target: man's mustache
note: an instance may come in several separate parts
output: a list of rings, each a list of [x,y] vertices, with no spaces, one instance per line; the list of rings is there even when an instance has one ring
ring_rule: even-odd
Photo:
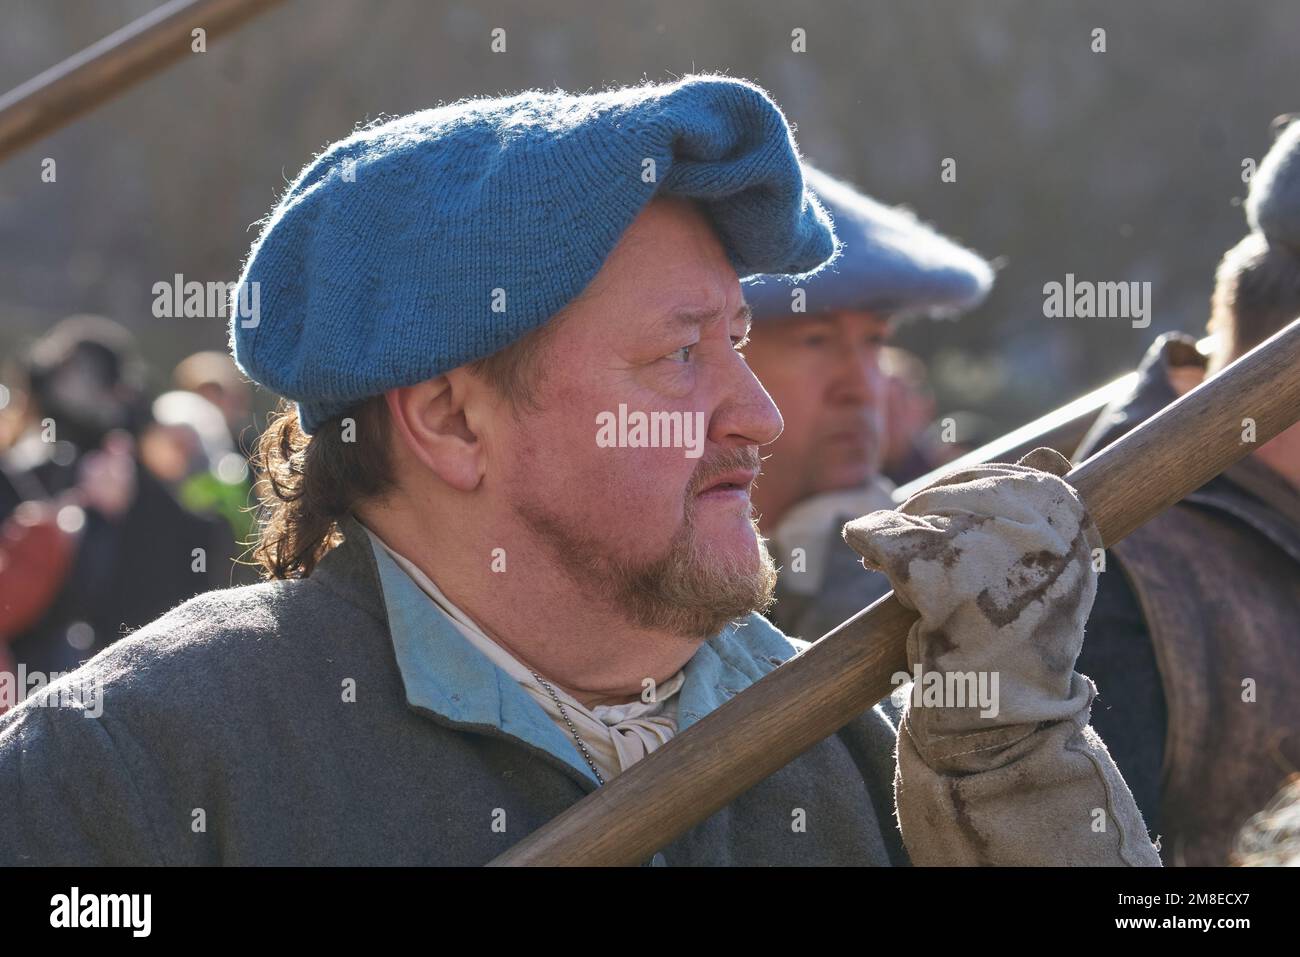
[[[697,467],[687,490],[687,499],[693,499],[696,494],[723,475],[738,469],[748,469],[757,473],[761,468],[761,459],[756,446],[742,446],[721,449],[714,455],[701,460],[701,464]]]

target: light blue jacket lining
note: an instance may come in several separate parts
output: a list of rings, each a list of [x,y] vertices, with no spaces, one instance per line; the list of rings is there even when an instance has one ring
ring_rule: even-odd
[[[461,723],[490,726],[545,751],[569,764],[595,783],[595,778],[573,741],[523,689],[464,638],[449,619],[383,549],[370,542],[381,581],[393,645],[409,703]],[[703,643],[685,667],[685,678],[678,695],[678,732],[682,732],[796,653],[789,640],[763,617],[753,613]]]

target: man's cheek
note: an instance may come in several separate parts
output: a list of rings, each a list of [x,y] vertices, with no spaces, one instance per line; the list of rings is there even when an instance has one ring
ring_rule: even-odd
[[[658,522],[673,523],[681,516],[684,500],[695,468],[699,460],[686,458],[681,449],[651,448],[609,448],[600,450],[593,473],[598,477],[593,485],[593,495],[622,509],[630,509],[642,513],[647,519],[654,517]]]

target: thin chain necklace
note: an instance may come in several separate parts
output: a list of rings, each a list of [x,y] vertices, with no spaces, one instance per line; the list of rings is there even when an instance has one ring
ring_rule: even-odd
[[[532,675],[551,696],[557,706],[562,717],[572,734],[584,758],[594,774],[598,782],[602,786],[606,783],[604,779],[592,758],[575,725],[570,719],[567,711],[552,686],[548,683],[536,672],[532,671]]]

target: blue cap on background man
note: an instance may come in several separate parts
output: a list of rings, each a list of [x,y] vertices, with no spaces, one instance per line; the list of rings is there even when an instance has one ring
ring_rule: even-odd
[[[1275,141],[1251,179],[1245,204],[1248,222],[1252,230],[1262,233],[1271,242],[1283,244],[1300,255],[1300,114],[1287,114],[1274,119]]]
[[[840,256],[812,277],[797,280],[786,276],[756,276],[744,282],[744,293],[757,321],[799,315],[792,310],[794,288],[803,288],[806,297],[802,314],[812,315],[834,311],[863,311],[900,318],[916,315],[955,315],[979,305],[993,286],[993,268],[984,259],[930,228],[905,209],[889,207],[858,192],[854,187],[804,164],[805,183],[831,215],[841,248]]]
[[[300,422],[308,432],[372,395],[428,379],[504,348],[551,318],[588,286],[630,223],[656,194],[685,197],[701,204],[738,274],[809,272],[834,255],[836,242],[826,214],[805,191],[797,151],[783,114],[761,89],[747,82],[718,76],[690,76],[672,84],[636,86],[589,95],[531,92],[504,98],[478,98],[412,114],[358,131],[319,154],[286,190],[252,248],[231,304],[257,302],[256,317],[231,309],[231,346],[236,361],[251,379],[298,403]]]

